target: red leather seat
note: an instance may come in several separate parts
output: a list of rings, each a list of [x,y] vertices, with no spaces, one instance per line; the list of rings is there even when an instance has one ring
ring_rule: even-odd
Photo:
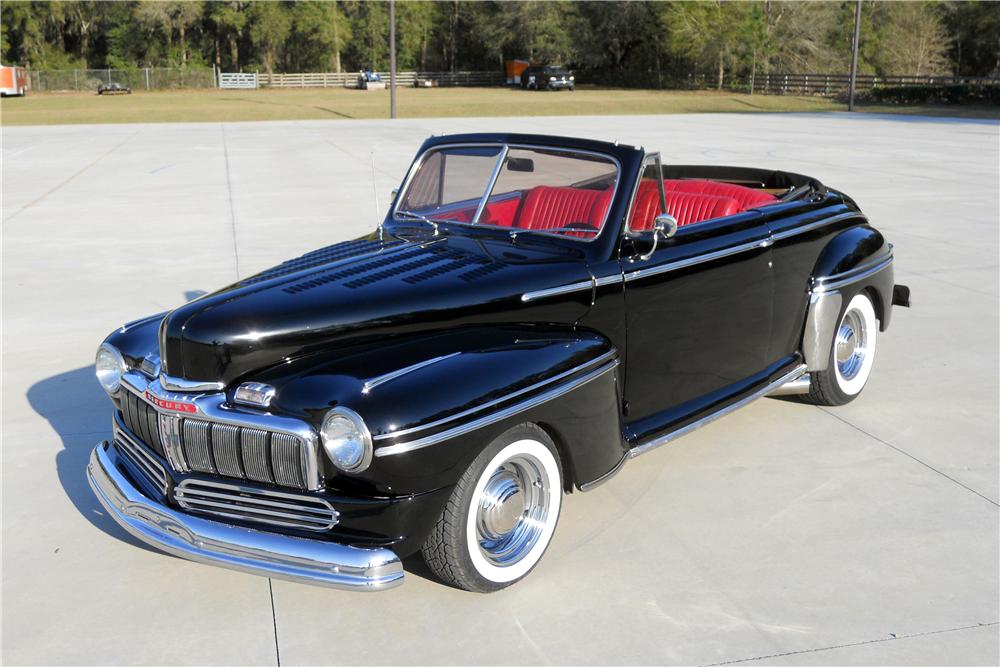
[[[743,186],[701,179],[664,179],[665,190],[716,196],[729,197],[735,199],[740,205],[742,210],[775,203],[779,200],[772,194],[756,189]]]
[[[507,227],[512,227],[521,201],[521,197],[514,197],[500,201],[491,202],[486,206],[480,219],[480,224]]]
[[[665,193],[668,212],[677,220],[678,226],[682,226],[735,214],[744,210],[737,200],[732,198],[682,192],[667,190]],[[630,230],[635,231],[647,231],[652,229],[655,216],[659,213],[659,193],[655,181],[644,180],[640,184],[630,221]]]
[[[527,191],[513,226],[526,229],[541,230],[565,227],[574,223],[587,223],[598,229],[602,224],[611,200],[611,190],[594,190],[566,187],[539,186]]]

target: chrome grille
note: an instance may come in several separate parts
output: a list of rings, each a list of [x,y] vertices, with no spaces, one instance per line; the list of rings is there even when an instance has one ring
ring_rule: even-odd
[[[164,454],[159,434],[158,413],[151,405],[130,391],[122,392],[121,413],[126,426],[133,434],[162,456]]]
[[[166,495],[168,488],[168,476],[165,470],[158,460],[154,457],[139,443],[134,441],[130,435],[117,427],[114,433],[114,442],[116,449],[128,459],[147,479],[153,486],[160,490],[162,494]]]
[[[266,489],[247,487],[235,484],[188,479],[174,487],[174,499],[182,508],[192,511],[259,523],[316,531],[328,530],[338,523],[339,514],[328,501],[317,497],[279,492]]]
[[[168,460],[173,468],[179,472],[192,471],[303,489],[315,489],[321,486],[315,467],[315,459],[310,457],[307,443],[297,435],[240,425],[184,417],[174,412],[161,412],[132,390],[122,392],[120,417],[122,422],[137,443],[143,443]]]

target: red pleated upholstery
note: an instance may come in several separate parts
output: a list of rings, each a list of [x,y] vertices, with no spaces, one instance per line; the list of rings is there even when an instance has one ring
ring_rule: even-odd
[[[480,224],[507,227],[512,227],[521,201],[521,197],[515,197],[506,200],[494,202],[487,204],[480,219]]]
[[[564,187],[538,186],[528,191],[525,197],[514,226],[521,228],[536,230],[560,228],[576,223],[584,223],[599,227],[602,223],[610,203],[611,191],[592,190]]]
[[[741,210],[774,203],[778,201],[777,197],[764,191],[743,186],[700,179],[684,179],[680,180],[666,179],[664,182],[666,190],[715,196],[729,197],[735,199],[741,205]]]
[[[744,210],[735,198],[696,194],[666,190],[667,211],[678,221],[678,226],[682,226],[735,214]],[[634,231],[647,231],[652,229],[655,216],[659,213],[659,196],[658,189],[654,181],[642,181],[640,185],[630,222],[630,228]]]

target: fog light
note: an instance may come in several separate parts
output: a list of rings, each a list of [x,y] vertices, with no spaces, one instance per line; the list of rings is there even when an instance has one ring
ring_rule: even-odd
[[[110,395],[117,392],[121,384],[121,379],[127,368],[121,353],[114,347],[104,342],[99,348],[95,361],[95,372],[99,382]]]
[[[338,407],[329,411],[324,419],[320,433],[324,449],[334,466],[345,472],[360,472],[368,468],[372,460],[373,450],[371,434],[361,417],[347,408]]]

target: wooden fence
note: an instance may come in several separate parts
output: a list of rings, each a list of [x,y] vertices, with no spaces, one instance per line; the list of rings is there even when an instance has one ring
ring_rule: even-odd
[[[319,73],[259,74],[258,79],[260,87],[285,88],[298,88],[317,87],[326,88],[337,87],[356,88],[359,74],[355,72],[329,73]],[[465,86],[489,86],[502,85],[505,79],[502,72],[424,72],[408,71],[396,73],[397,86],[414,86],[417,79],[433,81],[435,85],[444,87]],[[389,78],[387,73],[380,72],[383,82],[388,86]]]
[[[779,95],[837,95],[849,90],[850,74],[759,74],[753,83],[754,92]],[[942,86],[968,84],[987,85],[1000,85],[1000,78],[986,77],[915,76],[891,76],[857,75],[856,87],[857,91],[865,91],[880,87],[907,86]],[[751,84],[748,78],[742,82],[744,88],[749,88]]]

